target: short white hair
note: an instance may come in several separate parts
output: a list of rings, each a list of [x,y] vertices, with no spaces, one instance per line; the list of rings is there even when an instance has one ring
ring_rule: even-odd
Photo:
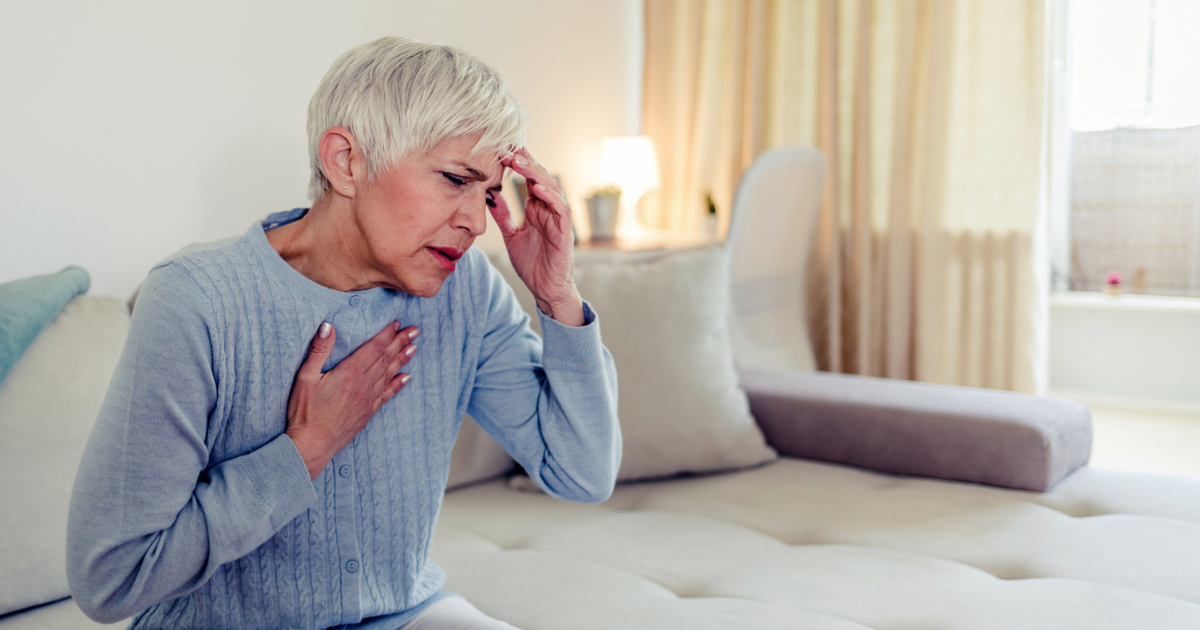
[[[352,133],[365,155],[369,179],[374,179],[405,157],[426,152],[448,138],[483,132],[471,155],[490,152],[501,156],[522,146],[528,118],[502,75],[463,49],[397,37],[384,37],[348,50],[332,64],[310,101],[307,122],[311,175],[308,194],[314,202],[326,193],[331,185],[322,168],[318,145],[327,129],[342,125]]]

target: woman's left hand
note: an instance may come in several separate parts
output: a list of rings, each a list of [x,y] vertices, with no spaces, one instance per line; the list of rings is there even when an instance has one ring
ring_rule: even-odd
[[[582,303],[573,278],[573,233],[571,227],[571,211],[557,181],[522,148],[501,162],[526,178],[528,191],[523,224],[517,227],[503,196],[496,195],[491,212],[499,227],[516,273],[530,290],[542,312],[563,324],[577,326],[585,324]]]

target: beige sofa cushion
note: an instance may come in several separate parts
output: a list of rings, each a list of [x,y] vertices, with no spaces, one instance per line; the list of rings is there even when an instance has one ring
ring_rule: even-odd
[[[941,628],[960,630],[1180,629],[1200,626],[1200,479],[1135,474],[1082,468],[1049,493],[1039,494],[935,480],[896,477],[832,465],[786,458],[760,468],[722,475],[623,485],[602,505],[573,504],[509,489],[499,480],[446,494],[432,555],[448,572],[447,588],[464,595],[484,611],[526,630],[574,629],[815,629],[819,630]],[[88,620],[68,601],[0,619],[2,630],[81,630],[104,627]]]
[[[466,414],[453,445],[447,483],[447,491],[503,475],[514,469],[515,462],[470,416]]]
[[[728,331],[729,273],[727,252],[719,246],[670,254],[648,261],[591,262],[575,266],[575,281],[582,296],[594,307],[599,319],[604,344],[612,354],[618,373],[619,409],[624,451],[617,481],[662,477],[683,473],[719,471],[751,466],[772,460],[776,456],[750,414],[746,394],[738,385]],[[490,256],[516,293],[519,301],[536,323],[534,299],[516,275],[504,254]]]
[[[567,504],[541,495],[517,492],[496,481],[451,493],[445,499],[432,557],[449,573],[447,588],[467,597],[484,611],[527,630],[559,628],[954,628],[958,630],[1200,628],[1200,480],[1081,469],[1046,495],[935,480],[897,477],[797,459],[782,459],[765,467],[723,475],[619,486],[610,500],[600,505]]]
[[[953,628],[957,630],[1187,628],[1200,626],[1200,479],[1136,474],[1081,468],[1049,493],[1038,494],[943,481],[897,477],[815,462],[784,458],[765,467],[722,475],[623,485],[603,505],[572,504],[509,489],[499,480],[446,494],[432,555],[448,572],[447,588],[462,594],[487,613],[527,630],[615,628],[632,629],[862,629]],[[99,628],[68,601],[0,619],[2,630],[81,630]]]
[[[68,502],[83,449],[104,397],[128,330],[129,316],[124,304],[116,298],[81,296],[71,301],[34,341],[0,387],[0,495],[0,614],[64,597],[68,594],[65,569],[65,543]]]
[[[0,617],[0,630],[90,630],[126,628],[131,624],[129,619],[110,624],[102,624],[89,619],[70,598],[4,617]]]

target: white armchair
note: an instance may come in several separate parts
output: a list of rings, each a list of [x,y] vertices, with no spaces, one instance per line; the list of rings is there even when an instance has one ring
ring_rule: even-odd
[[[805,323],[805,287],[806,273],[826,172],[825,160],[818,150],[807,147],[786,147],[763,154],[744,172],[735,198],[727,239],[730,247],[733,315],[730,330],[735,359],[740,367],[748,369],[786,369],[812,371],[816,369],[812,348]]]
[[[744,173],[735,199],[729,235],[733,304],[730,327],[735,356],[754,414],[769,442],[782,454],[855,465],[879,471],[928,476],[1031,490],[1045,491],[1089,459],[1092,437],[1089,410],[1073,402],[1004,392],[817,372],[806,327],[805,298],[806,269],[825,176],[825,160],[815,149],[787,146],[764,154]]]

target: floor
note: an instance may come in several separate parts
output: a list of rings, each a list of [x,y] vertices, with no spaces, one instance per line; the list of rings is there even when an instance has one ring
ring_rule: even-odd
[[[1141,411],[1133,411],[1092,405],[1094,437],[1091,465],[1096,467],[1132,471],[1178,474],[1200,477],[1200,414],[1175,414]]]

